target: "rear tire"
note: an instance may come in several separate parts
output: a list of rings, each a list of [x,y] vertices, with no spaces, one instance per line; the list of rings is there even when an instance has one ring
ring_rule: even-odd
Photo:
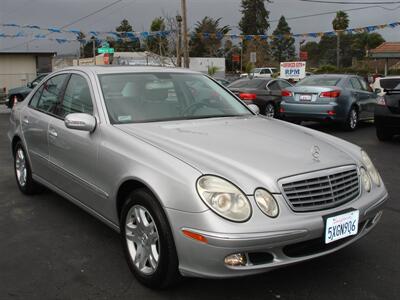
[[[266,105],[265,112],[265,116],[272,118],[275,118],[276,114],[276,112],[275,107],[273,103],[269,103]]]
[[[353,131],[357,128],[359,119],[358,110],[353,106],[350,110],[350,111],[346,120],[344,124],[343,123],[343,128],[347,131]]]
[[[178,268],[178,259],[172,233],[167,219],[161,206],[156,198],[146,189],[139,189],[133,191],[129,196],[123,206],[120,219],[121,239],[125,255],[130,269],[139,282],[150,288],[157,289],[164,289],[176,283],[181,278]]]
[[[14,150],[14,168],[17,184],[21,192],[28,195],[32,195],[40,192],[43,190],[43,186],[33,180],[32,175],[32,170],[28,158],[24,149],[21,141],[16,143]]]
[[[376,132],[377,138],[381,141],[390,141],[393,137],[394,135],[392,131],[388,129],[383,128],[385,127],[376,126]]]

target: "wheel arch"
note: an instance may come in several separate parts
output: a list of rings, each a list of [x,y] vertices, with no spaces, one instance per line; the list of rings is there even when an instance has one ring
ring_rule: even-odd
[[[122,209],[124,204],[127,199],[128,195],[133,191],[139,189],[145,189],[153,195],[160,205],[165,214],[165,212],[164,208],[156,192],[146,183],[136,178],[130,178],[125,180],[119,185],[119,186],[116,193],[116,210],[118,218],[118,221],[120,221]]]

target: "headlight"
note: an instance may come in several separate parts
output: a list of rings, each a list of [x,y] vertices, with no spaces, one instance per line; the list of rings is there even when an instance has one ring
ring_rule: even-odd
[[[374,166],[371,160],[365,151],[362,150],[361,153],[362,161],[366,168],[374,184],[378,186],[378,188],[381,184],[380,176],[378,172]]]
[[[265,190],[261,189],[257,189],[254,194],[256,202],[261,211],[268,216],[274,218],[278,216],[279,212],[279,208],[277,203],[275,199],[270,193]]]
[[[368,192],[370,192],[371,188],[371,181],[370,177],[367,172],[362,166],[360,170],[361,175],[361,179],[364,189]]]
[[[247,198],[238,188],[228,181],[216,176],[206,175],[207,176],[200,177],[197,182],[197,190],[201,198],[209,208],[219,215],[229,220],[237,222],[243,222],[248,220],[251,215],[251,206]]]

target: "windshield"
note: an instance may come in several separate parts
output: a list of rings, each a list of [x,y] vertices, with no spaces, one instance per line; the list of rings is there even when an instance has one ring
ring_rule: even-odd
[[[341,77],[333,76],[311,76],[305,78],[297,83],[296,86],[337,86],[337,85],[341,79]]]
[[[154,73],[127,73],[125,74],[113,74],[99,75],[101,87],[110,120],[114,124],[161,121],[235,116],[252,115],[248,108],[229,93],[212,80],[205,76],[200,74]]]
[[[236,81],[229,85],[229,88],[257,88],[263,85],[266,85],[268,81],[266,81],[262,79],[261,80],[257,79],[246,79],[244,80],[240,80]]]

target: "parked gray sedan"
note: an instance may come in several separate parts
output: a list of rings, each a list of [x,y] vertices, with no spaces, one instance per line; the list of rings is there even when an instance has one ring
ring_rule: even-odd
[[[140,282],[154,288],[164,288],[175,282],[181,275],[214,278],[224,278],[254,274],[321,256],[345,247],[370,232],[382,216],[382,206],[388,195],[380,176],[366,153],[357,146],[325,134],[285,122],[255,115],[250,109],[230,92],[205,75],[187,70],[140,67],[77,67],[52,73],[43,80],[24,101],[15,106],[11,114],[9,136],[15,161],[15,174],[19,189],[26,194],[38,193],[44,186],[60,194],[121,233],[122,243],[129,267]],[[209,88],[210,93],[198,92],[196,86]]]
[[[304,79],[292,87],[282,91],[281,115],[290,120],[305,121],[309,120],[320,121],[333,121],[341,123],[346,130],[354,130],[357,126],[359,121],[364,120],[373,120],[375,107],[377,104],[377,95],[371,91],[363,78],[355,75],[313,75]]]

